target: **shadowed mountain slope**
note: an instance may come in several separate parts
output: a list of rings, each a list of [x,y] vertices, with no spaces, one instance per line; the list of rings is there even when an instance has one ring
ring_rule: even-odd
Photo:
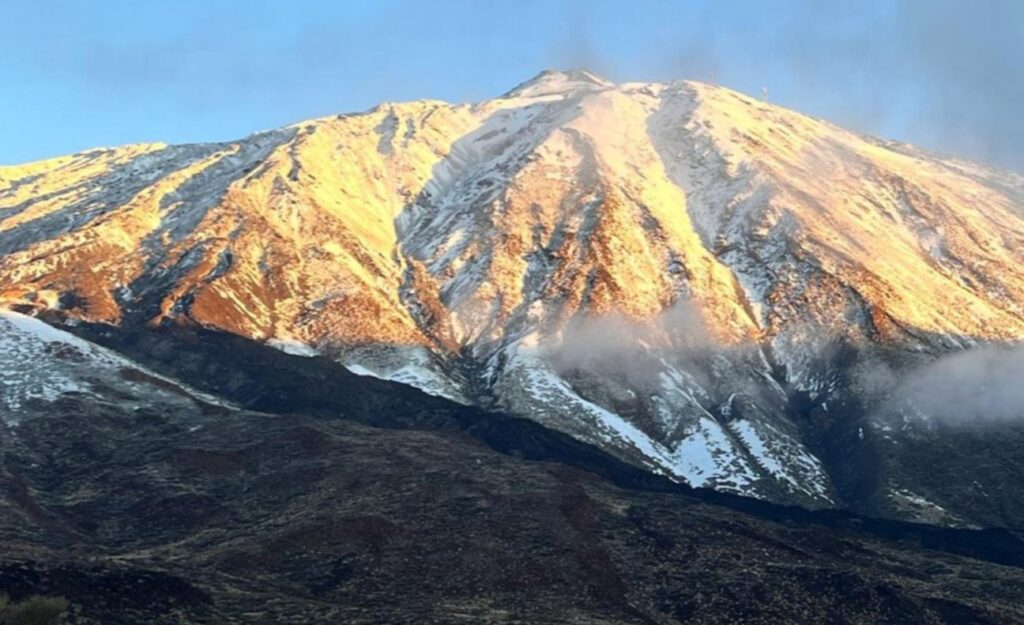
[[[455,623],[861,623],[1008,624],[1022,621],[1018,593],[1024,577],[1024,543],[1011,532],[961,530],[863,518],[840,511],[808,511],[677,484],[536,423],[468,407],[395,383],[350,374],[328,359],[293,356],[221,331],[176,326],[132,330],[80,325],[70,328],[116,347],[132,360],[34,319],[7,315],[0,319],[0,339],[47,362],[56,379],[71,381],[59,390],[28,376],[19,381],[19,421],[0,427],[0,587],[18,597],[41,592],[70,598],[72,623]],[[225,389],[228,397],[214,399],[196,388],[205,385]]]

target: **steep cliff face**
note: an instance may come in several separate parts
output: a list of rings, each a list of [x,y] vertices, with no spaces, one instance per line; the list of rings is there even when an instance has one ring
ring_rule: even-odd
[[[952,436],[914,407],[893,404],[894,379],[951,351],[1024,337],[1024,178],[862,136],[720,87],[688,82],[614,85],[588,72],[548,72],[493,100],[465,106],[428,101],[381,105],[365,113],[313,120],[226,144],[129,146],[0,169],[0,298],[9,303],[61,309],[75,318],[125,325],[187,320],[270,343],[286,350],[330,355],[361,374],[401,381],[464,403],[501,408],[598,444],[622,458],[692,484],[810,505],[852,505],[872,512],[952,522],[1009,522],[1017,514],[993,512],[975,520],[957,508],[958,497],[921,481],[922,468],[907,462],[906,440],[929,449]],[[1005,423],[993,445],[1017,444],[1019,428]],[[1009,468],[1003,477],[1024,483],[1024,469]],[[965,474],[963,483],[991,477]]]

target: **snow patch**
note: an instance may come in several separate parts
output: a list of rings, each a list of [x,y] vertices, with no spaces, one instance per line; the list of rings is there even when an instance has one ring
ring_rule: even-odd
[[[399,348],[395,354],[395,350],[361,350],[342,357],[339,362],[355,375],[375,378],[409,385],[428,394],[464,404],[468,403],[455,383],[438,370],[429,353],[424,348]]]
[[[739,455],[721,425],[708,417],[701,417],[693,431],[677,444],[671,455],[676,473],[684,476],[690,484],[697,487],[710,485],[709,482],[728,483],[737,491],[745,492],[757,477],[755,472]]]
[[[320,355],[319,351],[313,347],[300,341],[293,339],[271,338],[266,341],[267,345],[285,353],[292,355],[307,357],[316,357]]]
[[[803,492],[831,501],[828,492],[828,482],[824,469],[816,457],[807,452],[796,442],[782,446],[773,443],[789,439],[768,425],[755,424],[747,420],[737,420],[729,424],[730,430],[739,437],[747,450],[759,465],[776,479],[785,483],[794,491]]]

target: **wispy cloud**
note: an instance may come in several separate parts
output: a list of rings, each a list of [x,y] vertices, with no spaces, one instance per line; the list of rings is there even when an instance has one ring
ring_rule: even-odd
[[[638,9],[653,12],[664,26],[644,35],[661,47],[661,54],[648,59],[638,75],[614,76],[631,80],[649,77],[716,80],[757,95],[765,87],[774,100],[863,131],[908,140],[936,150],[975,157],[1024,171],[1024,74],[1019,67],[1024,55],[1024,3],[1017,0],[897,0],[890,2],[824,2],[820,0],[770,0],[754,3],[737,0],[710,2],[641,3]],[[602,64],[614,47],[609,35],[607,6],[599,3],[575,3],[564,38],[567,43],[559,60],[566,63]]]
[[[891,393],[894,398],[909,401],[924,414],[947,423],[966,425],[982,425],[1013,421],[1024,422],[1024,386],[1021,382],[1021,373],[1024,369],[1024,347],[985,347],[945,356],[906,375]]]

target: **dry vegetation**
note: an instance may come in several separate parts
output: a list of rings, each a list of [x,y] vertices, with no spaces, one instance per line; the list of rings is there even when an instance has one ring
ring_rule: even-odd
[[[18,602],[12,602],[7,595],[0,595],[0,625],[58,625],[61,621],[68,608],[68,601],[60,597],[51,597],[35,595]]]

